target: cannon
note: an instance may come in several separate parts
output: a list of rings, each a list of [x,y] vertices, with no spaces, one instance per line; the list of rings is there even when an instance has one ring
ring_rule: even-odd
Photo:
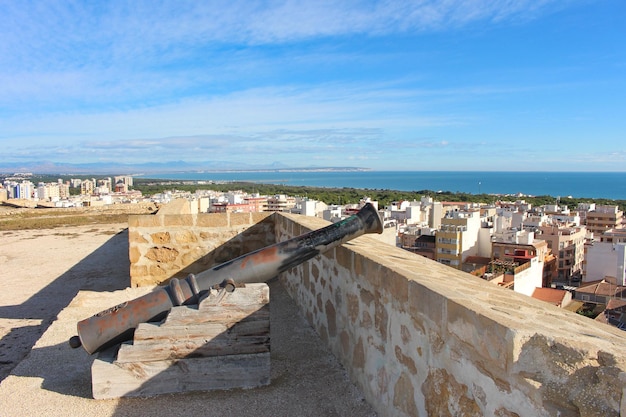
[[[174,306],[194,304],[198,302],[199,294],[220,286],[233,290],[236,285],[257,282],[265,282],[283,272],[335,247],[366,233],[382,233],[383,227],[378,212],[372,204],[368,203],[355,214],[343,220],[285,241],[268,246],[241,256],[194,275],[192,274],[183,279],[172,278],[167,285],[159,287],[147,294],[108,309],[77,323],[78,336],[70,338],[70,345],[75,348],[81,346],[90,354],[97,352],[132,338],[135,328],[141,323],[162,320]]]

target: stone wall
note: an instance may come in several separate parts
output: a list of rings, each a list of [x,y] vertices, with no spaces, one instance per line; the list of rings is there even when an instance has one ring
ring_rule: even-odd
[[[129,248],[131,287],[150,285],[158,285],[173,277],[182,278],[191,273],[197,273],[251,251],[275,243],[274,224],[270,213],[174,214],[162,214],[153,215],[129,215]]]
[[[480,279],[394,247],[384,246],[370,236],[363,236],[282,274],[281,278],[308,320],[346,368],[352,379],[381,416],[611,416],[626,415],[626,333],[542,302],[490,284]],[[284,240],[325,225],[323,220],[281,214],[275,218],[277,239]]]

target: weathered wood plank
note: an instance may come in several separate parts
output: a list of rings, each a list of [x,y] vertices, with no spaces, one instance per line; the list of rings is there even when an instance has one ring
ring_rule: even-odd
[[[210,295],[201,301],[199,305],[199,310],[209,307],[222,305],[242,306],[260,304],[269,304],[269,286],[264,283],[248,283],[242,288],[238,288],[231,293],[222,290],[218,291],[212,291]]]
[[[212,291],[210,295],[202,300],[199,305],[174,307],[170,312],[162,325],[167,327],[171,324],[233,321],[240,321],[250,316],[260,315],[269,317],[269,287],[264,283],[247,284],[242,288],[237,288],[234,292],[230,293],[224,290],[216,291]]]
[[[201,311],[186,306],[174,307],[169,314],[165,322],[159,325],[164,326],[183,324],[196,324],[210,322],[235,322],[248,319],[265,318],[269,319],[270,312],[269,305],[256,305],[248,307],[244,307],[218,306],[204,309]]]
[[[239,388],[252,388],[270,384],[270,356],[269,352],[250,355],[233,355],[220,357],[184,359],[167,361],[137,362],[122,364],[114,362],[113,358],[101,354],[94,362],[92,366],[92,386],[94,399],[106,399],[124,397],[149,396],[168,393]]]
[[[140,325],[135,332],[134,345],[139,345],[144,341],[148,341],[161,340],[165,342],[183,339],[204,338],[209,339],[223,333],[227,333],[238,336],[269,334],[270,326],[269,320],[250,320],[231,324],[215,323],[204,323],[193,325],[188,324],[164,327],[144,325]]]
[[[234,340],[226,337],[216,338],[209,343],[205,343],[201,340],[192,340],[183,342],[168,344],[156,343],[143,345],[140,349],[120,349],[117,361],[119,363],[130,363],[140,361],[148,357],[152,361],[172,360],[180,358],[194,358],[209,357],[261,353],[270,351],[269,336],[251,336]]]
[[[230,328],[224,325],[213,323],[191,326],[185,325],[181,326],[157,327],[146,330],[147,325],[141,328],[140,338],[135,340],[133,344],[125,344],[120,347],[117,358],[117,362],[152,361],[192,357],[206,357],[211,356],[266,352],[270,350],[270,332],[269,321],[265,320],[241,322]]]

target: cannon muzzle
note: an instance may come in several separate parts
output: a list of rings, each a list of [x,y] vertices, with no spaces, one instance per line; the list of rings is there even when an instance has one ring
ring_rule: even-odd
[[[196,275],[191,275],[181,280],[174,278],[165,286],[159,287],[146,295],[110,308],[82,321],[78,322],[78,340],[74,336],[70,341],[71,346],[76,347],[82,345],[91,354],[131,338],[139,323],[160,320],[175,306],[197,303],[199,293],[226,282],[242,283],[265,282],[283,272],[352,239],[368,233],[382,233],[384,227],[374,206],[368,203],[358,213],[341,221],[282,242],[277,243],[249,253],[211,268]]]

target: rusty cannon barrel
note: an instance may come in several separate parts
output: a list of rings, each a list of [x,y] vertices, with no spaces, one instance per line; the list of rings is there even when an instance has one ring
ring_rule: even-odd
[[[78,335],[70,339],[70,345],[77,347],[81,345],[90,354],[132,338],[135,329],[140,323],[159,320],[165,317],[172,307],[182,305],[197,303],[199,293],[221,285],[237,283],[265,282],[281,273],[341,244],[367,233],[382,233],[383,227],[377,211],[369,202],[357,213],[341,221],[311,232],[262,248],[221,264],[195,275],[191,275],[181,280],[175,278],[171,279],[168,285],[162,286],[143,296],[108,309],[81,321],[77,325]]]

